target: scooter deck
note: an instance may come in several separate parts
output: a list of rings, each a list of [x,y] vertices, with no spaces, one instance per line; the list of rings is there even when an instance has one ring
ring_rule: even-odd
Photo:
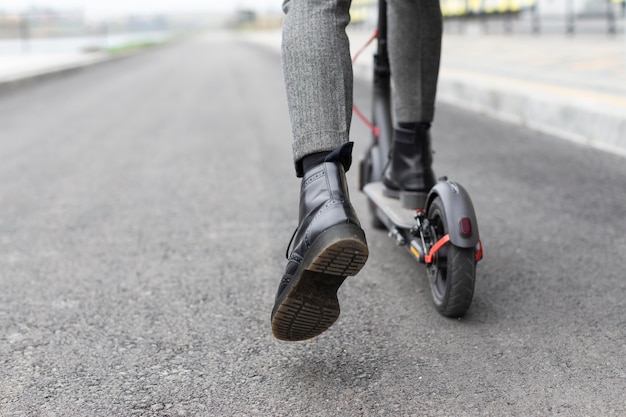
[[[399,199],[390,198],[385,196],[383,193],[384,186],[382,182],[373,182],[365,185],[363,189],[364,192],[371,201],[382,214],[388,218],[394,226],[405,229],[409,229],[416,225],[415,217],[415,210],[403,208]],[[384,219],[380,219],[385,223]]]

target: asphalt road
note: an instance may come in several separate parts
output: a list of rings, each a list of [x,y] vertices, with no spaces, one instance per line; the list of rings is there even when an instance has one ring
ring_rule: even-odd
[[[293,174],[289,126],[278,54],[220,33],[33,85],[0,97],[0,416],[130,416],[134,415],[271,416],[547,416],[626,416],[626,284],[624,271],[626,246],[626,166],[624,159],[447,106],[439,105],[435,130],[436,172],[459,181],[472,193],[486,253],[478,267],[474,303],[463,320],[443,319],[432,307],[424,269],[382,232],[370,229],[364,196],[356,191],[356,168],[349,172],[353,201],[366,226],[371,256],[361,275],[347,280],[340,293],[342,316],[328,332],[308,342],[284,343],[272,338],[269,321],[273,298],[285,264],[284,251],[296,223],[299,183]],[[370,139],[362,123],[353,122],[357,160]],[[365,83],[357,81],[355,98],[366,113],[369,94]]]

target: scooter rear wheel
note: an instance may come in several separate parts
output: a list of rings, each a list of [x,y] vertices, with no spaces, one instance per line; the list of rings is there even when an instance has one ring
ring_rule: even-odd
[[[443,316],[455,318],[463,316],[471,305],[474,289],[476,260],[474,248],[461,248],[448,242],[433,256],[433,261],[427,268],[427,272],[433,301],[437,309]],[[447,229],[446,212],[443,201],[437,196],[428,207],[427,214],[432,230],[433,244],[450,232]]]

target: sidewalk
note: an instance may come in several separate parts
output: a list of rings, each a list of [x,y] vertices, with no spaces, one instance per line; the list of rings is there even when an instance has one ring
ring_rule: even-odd
[[[506,35],[458,34],[445,33],[443,41],[441,67],[438,88],[438,101],[473,110],[563,138],[618,154],[626,156],[626,43],[623,36],[610,37],[605,35],[578,35],[572,38],[559,34],[533,36],[525,34]],[[365,52],[355,67],[355,76],[371,77],[371,52]],[[364,44],[369,34],[354,30],[351,34],[352,47],[356,51]]]
[[[538,35],[516,34],[512,35],[452,34],[445,33],[443,42],[442,61],[438,90],[438,101],[463,107],[600,149],[626,156],[626,43],[623,36],[591,35],[578,35],[571,37],[562,34]],[[0,55],[0,88],[64,71],[108,60],[106,55],[90,54],[36,56],[26,55]],[[280,47],[280,31],[264,31],[233,34],[253,42],[264,45],[278,51]],[[371,78],[372,45],[359,59],[355,66],[355,77]],[[351,29],[349,33],[353,53],[360,49],[370,35],[370,31]]]

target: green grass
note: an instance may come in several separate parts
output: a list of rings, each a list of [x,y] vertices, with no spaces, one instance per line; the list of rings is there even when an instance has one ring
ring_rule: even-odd
[[[161,45],[165,42],[145,41],[147,42],[142,42],[132,43],[120,46],[110,48],[106,48],[105,51],[110,54],[116,54],[127,53],[149,48],[155,47],[156,46]]]

